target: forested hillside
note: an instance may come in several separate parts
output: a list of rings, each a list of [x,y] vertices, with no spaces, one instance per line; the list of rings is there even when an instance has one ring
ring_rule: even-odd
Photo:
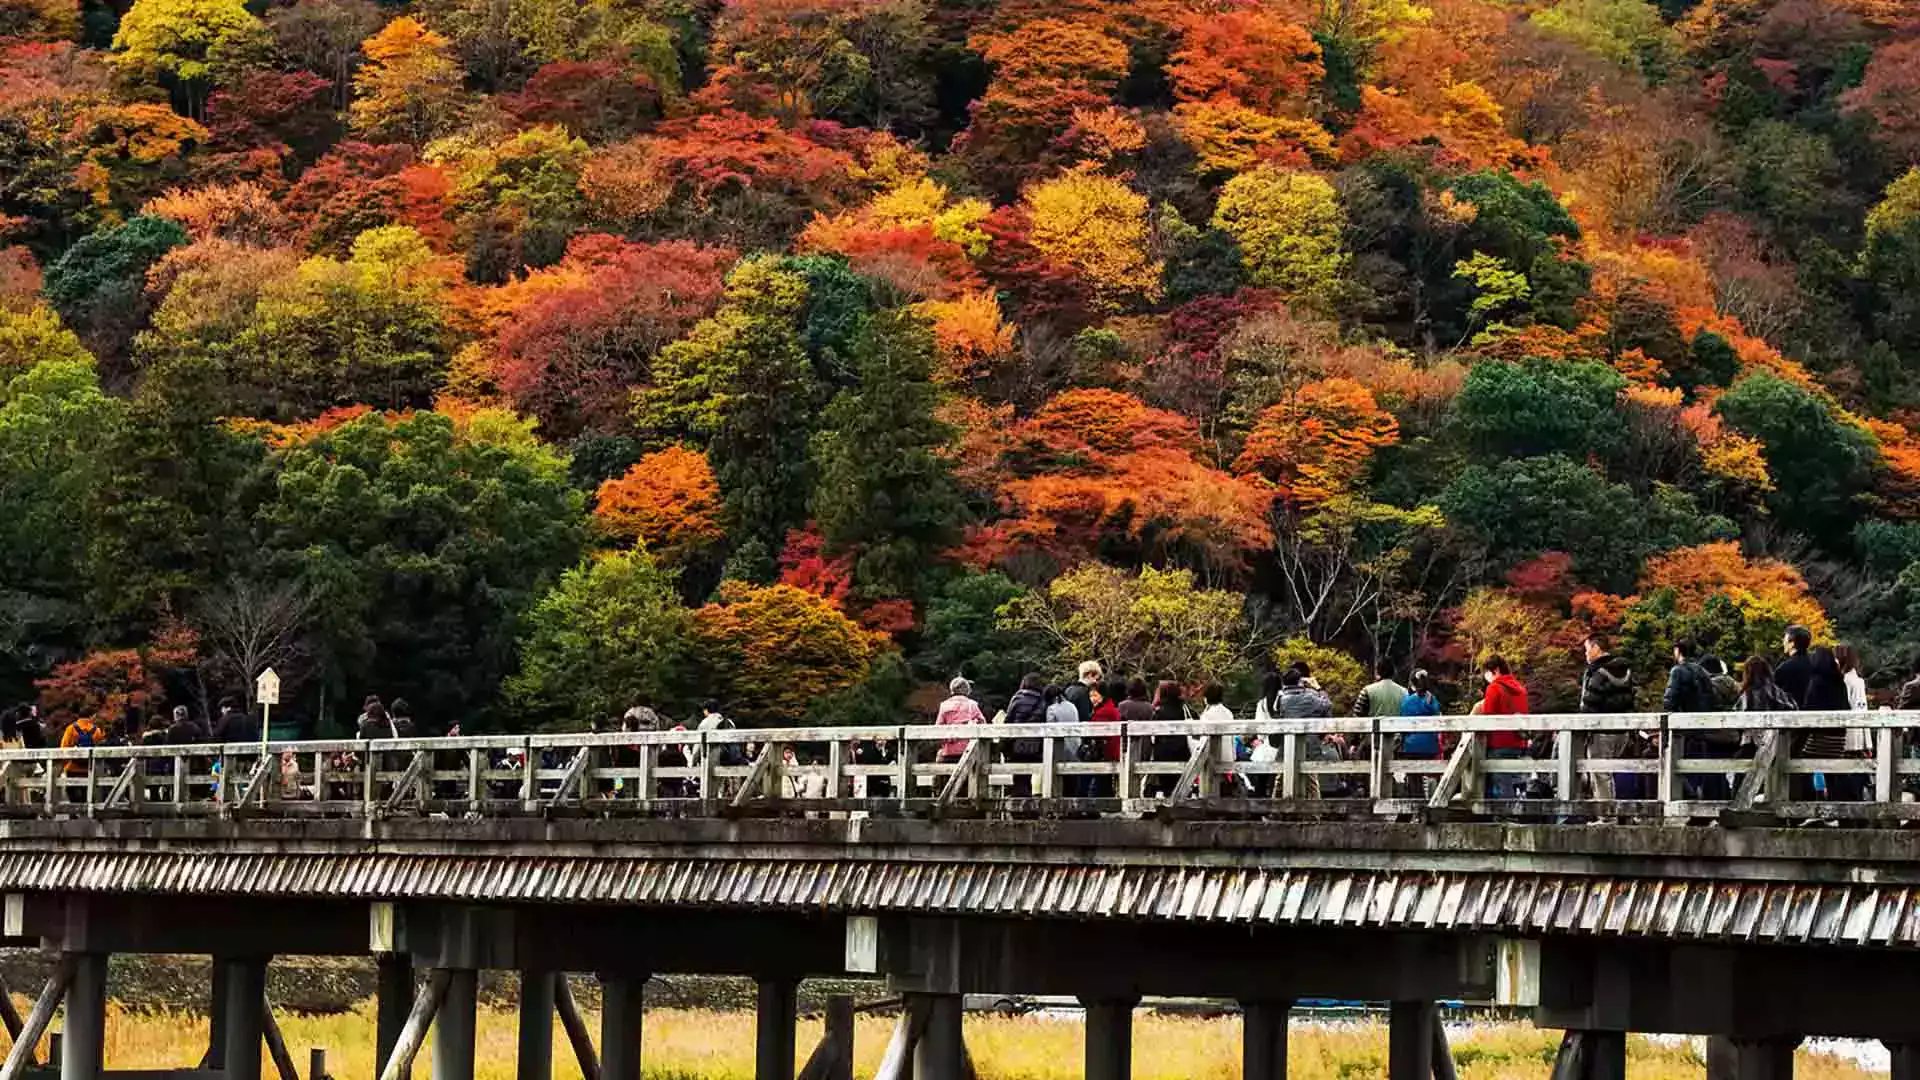
[[[913,685],[965,671],[1001,695],[1030,667],[1061,675],[1079,658],[1198,684],[1301,656],[1337,691],[1377,656],[1457,675],[1494,649],[1513,660],[1543,709],[1570,704],[1585,630],[1606,629],[1649,672],[1683,634],[1733,658],[1774,648],[1789,621],[1859,646],[1883,686],[1920,651],[1920,16],[1905,0],[409,0],[0,0],[0,691],[68,717],[238,694],[267,663],[282,672],[293,714],[337,726],[368,692],[408,697],[427,729],[582,725],[642,702],[677,713],[709,698],[743,721],[897,719]]]

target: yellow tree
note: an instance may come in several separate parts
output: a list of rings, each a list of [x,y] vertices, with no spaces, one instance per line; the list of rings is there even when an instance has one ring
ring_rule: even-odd
[[[350,108],[353,127],[364,135],[421,144],[451,127],[460,116],[461,70],[446,39],[412,18],[403,16],[395,19],[361,46],[369,61],[354,77],[356,99]]]
[[[1162,264],[1149,256],[1148,200],[1117,179],[1085,172],[1070,172],[1029,187],[1023,199],[1031,217],[1030,241],[1042,254],[1082,275],[1102,305],[1115,309],[1132,298],[1154,299],[1159,295]]]
[[[163,82],[179,95],[190,117],[202,117],[208,90],[240,67],[264,53],[270,38],[266,26],[249,11],[241,0],[137,0],[122,19],[113,40],[115,65],[130,78]]]
[[[1223,187],[1212,224],[1229,234],[1238,243],[1252,283],[1277,289],[1293,300],[1318,305],[1328,305],[1338,292],[1350,260],[1342,239],[1347,221],[1331,183],[1314,174],[1265,166],[1233,178]]]

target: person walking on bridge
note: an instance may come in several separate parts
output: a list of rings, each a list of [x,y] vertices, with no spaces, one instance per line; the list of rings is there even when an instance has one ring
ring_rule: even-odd
[[[106,743],[105,734],[97,724],[94,717],[83,715],[72,721],[63,732],[59,747],[64,750],[87,750]],[[88,770],[84,759],[76,759],[65,762],[64,771],[69,776],[84,776]]]
[[[1351,716],[1360,717],[1385,717],[1399,715],[1401,706],[1408,693],[1408,689],[1393,678],[1391,665],[1387,660],[1376,660],[1373,670],[1374,679],[1357,693],[1350,709]]]
[[[1023,676],[1019,688],[1008,702],[1004,723],[1025,725],[1044,724],[1048,718],[1045,675],[1034,672]],[[1010,740],[1006,745],[1006,761],[1017,764],[1035,764],[1042,760],[1044,753],[1043,739],[1021,737]],[[1017,797],[1031,797],[1033,789],[1033,776],[1023,773],[1012,777],[1012,794]]]
[[[1613,654],[1604,635],[1592,632],[1583,643],[1586,662],[1581,688],[1579,711],[1584,714],[1609,715],[1631,713],[1635,707],[1631,665],[1626,659]],[[1629,757],[1639,734],[1629,731],[1607,731],[1592,733],[1587,740],[1589,754],[1598,759],[1618,759]],[[1637,774],[1596,773],[1591,776],[1594,798],[1606,801],[1640,798]]]
[[[1798,708],[1806,708],[1808,686],[1811,676],[1811,662],[1808,655],[1812,644],[1812,633],[1806,626],[1792,625],[1785,630],[1783,636],[1783,649],[1786,656],[1773,670],[1773,679],[1776,685],[1792,698]]]
[[[936,714],[936,725],[966,725],[985,724],[986,718],[973,696],[973,684],[964,677],[956,676],[949,684],[950,695],[940,705]],[[944,763],[958,762],[965,753],[969,740],[965,738],[947,740],[941,745],[937,760]]]
[[[1310,683],[1311,679],[1294,666],[1281,672],[1281,688],[1274,710],[1277,718],[1286,720],[1332,717],[1332,702],[1326,693]],[[1309,760],[1327,762],[1340,760],[1344,749],[1337,736],[1309,735],[1304,740],[1304,752]],[[1320,799],[1323,787],[1319,774],[1307,774],[1301,778],[1301,794],[1308,799]]]
[[[1843,713],[1851,711],[1844,676],[1832,649],[1822,646],[1808,651],[1809,675],[1806,694],[1802,702],[1804,711]],[[1856,774],[1795,774],[1794,778],[1801,786],[1800,798],[1814,798],[1819,787],[1824,786],[1826,798],[1837,801],[1858,801],[1864,796],[1866,777]],[[1846,757],[1846,728],[1836,726],[1803,732],[1796,756],[1819,759],[1838,759]]]
[[[1066,696],[1067,688],[1056,685],[1049,685],[1042,691],[1046,707],[1045,720],[1049,725],[1071,725],[1083,722],[1079,710]],[[1070,761],[1077,760],[1081,740],[1077,738],[1062,738],[1056,748],[1057,760]],[[1084,794],[1084,777],[1068,777],[1061,783],[1062,793],[1070,797],[1078,797]],[[1091,716],[1091,700],[1087,717]]]
[[[1477,710],[1479,714],[1493,716],[1517,716],[1530,714],[1527,691],[1503,657],[1493,654],[1482,663],[1482,675],[1487,687]],[[1499,730],[1486,733],[1486,756],[1490,759],[1520,759],[1529,755],[1530,741],[1526,732],[1516,730]],[[1525,778],[1510,774],[1512,778],[1502,783],[1498,774],[1489,774],[1486,783],[1487,798],[1519,798],[1525,790]]]
[[[1710,675],[1698,661],[1699,648],[1692,639],[1682,639],[1675,644],[1668,683],[1663,693],[1662,706],[1664,712],[1687,714],[1718,712],[1719,697]],[[1734,730],[1697,732],[1683,737],[1681,750],[1687,758],[1732,759],[1739,755],[1739,735]],[[1687,798],[1720,801],[1731,797],[1731,786],[1725,774],[1689,774],[1682,783]]]
[[[1097,661],[1087,660],[1079,664],[1076,682],[1064,688],[1064,699],[1078,711],[1078,723],[1091,723],[1094,709],[1092,693],[1100,687],[1104,669]]]

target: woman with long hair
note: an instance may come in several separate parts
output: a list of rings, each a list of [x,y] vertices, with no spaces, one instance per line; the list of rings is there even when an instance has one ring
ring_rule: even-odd
[[[1160,680],[1154,690],[1152,720],[1158,723],[1184,723],[1187,718],[1180,685],[1172,680]],[[1186,763],[1190,753],[1187,737],[1176,734],[1162,734],[1154,737],[1151,743],[1151,761]],[[1179,777],[1168,775],[1154,776],[1149,796],[1173,794]]]
[[[1835,661],[1840,670],[1850,710],[1857,713],[1869,712],[1870,701],[1859,655],[1851,646],[1843,643],[1835,645],[1833,652]],[[1864,759],[1871,757],[1873,746],[1872,732],[1863,727],[1847,727],[1845,738],[1845,745],[1847,756]]]

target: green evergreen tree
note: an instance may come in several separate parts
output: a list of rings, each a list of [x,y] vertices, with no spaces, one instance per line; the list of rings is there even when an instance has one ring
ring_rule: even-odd
[[[957,539],[964,501],[941,450],[951,442],[952,430],[933,416],[938,394],[931,381],[932,343],[928,329],[912,315],[893,311],[875,317],[853,350],[859,383],[836,396],[824,415],[825,428],[814,441],[819,483],[813,497],[813,515],[832,550],[855,552],[855,584],[870,596],[916,597],[922,593],[925,573],[937,554]]]

